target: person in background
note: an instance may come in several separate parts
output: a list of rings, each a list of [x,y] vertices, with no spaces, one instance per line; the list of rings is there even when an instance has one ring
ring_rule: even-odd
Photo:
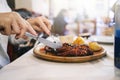
[[[66,16],[68,15],[68,11],[66,9],[62,9],[55,18],[53,24],[52,28],[52,32],[59,35],[65,35],[66,28],[67,22],[67,17]]]
[[[1,32],[0,37],[0,68],[1,68],[9,63],[10,63],[10,59],[7,53],[7,48],[8,36],[13,34],[16,36],[14,37],[18,39],[21,38],[25,38],[25,32],[28,32],[36,36],[37,36],[37,32],[36,34],[35,30],[42,32],[41,31],[46,33],[46,34],[50,35],[51,24],[49,22],[46,18],[42,16],[35,18],[29,19],[29,21],[26,20],[22,18],[19,14],[15,12],[11,12],[11,9],[9,8],[7,3],[6,0],[0,0],[0,34]]]

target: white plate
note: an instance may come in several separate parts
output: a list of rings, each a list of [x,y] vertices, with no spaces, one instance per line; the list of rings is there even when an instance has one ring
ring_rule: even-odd
[[[114,37],[112,36],[90,36],[92,37],[88,38],[88,40],[93,41],[95,41],[99,43],[104,43],[113,44],[114,42]]]

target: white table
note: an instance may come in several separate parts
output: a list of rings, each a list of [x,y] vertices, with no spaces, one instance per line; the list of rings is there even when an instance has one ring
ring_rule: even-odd
[[[119,74],[120,70],[116,70],[114,67],[114,49],[113,45],[103,44],[101,45],[106,49],[107,53],[107,56],[101,59],[95,61],[82,63],[62,63],[52,62],[40,59],[33,56],[33,50],[28,51],[28,52],[13,62],[9,64],[0,70],[0,80],[120,80],[120,76],[119,78],[120,72]]]

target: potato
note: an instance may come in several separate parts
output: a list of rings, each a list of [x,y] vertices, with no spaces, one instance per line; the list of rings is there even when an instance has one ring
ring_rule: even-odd
[[[89,42],[89,48],[93,51],[98,51],[102,49],[102,47],[96,42]]]
[[[81,37],[77,37],[73,42],[73,44],[80,45],[81,44],[85,44],[85,40]]]

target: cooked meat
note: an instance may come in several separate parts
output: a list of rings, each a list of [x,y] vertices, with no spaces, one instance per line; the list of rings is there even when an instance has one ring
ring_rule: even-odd
[[[47,46],[45,48],[46,52],[50,52],[58,56],[84,56],[93,55],[93,53],[87,45],[74,45],[66,43],[65,42],[61,48],[57,48],[55,51],[54,49]]]

